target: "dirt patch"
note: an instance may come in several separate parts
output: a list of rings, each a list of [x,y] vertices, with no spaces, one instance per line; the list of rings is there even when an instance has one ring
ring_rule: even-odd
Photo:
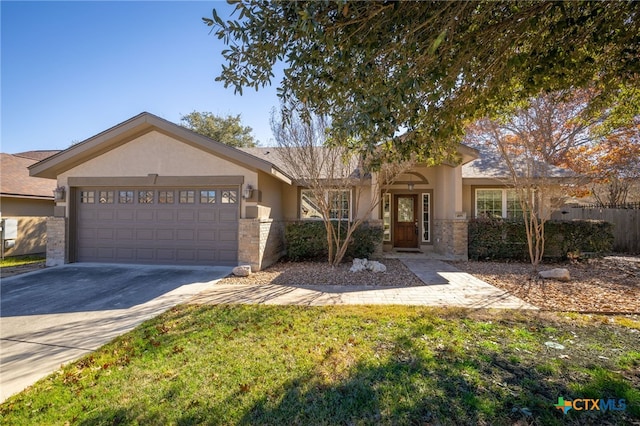
[[[231,276],[222,280],[220,284],[253,284],[306,285],[352,285],[375,286],[420,286],[425,284],[417,277],[400,261],[396,259],[385,259],[381,262],[386,266],[387,271],[383,273],[374,273],[369,271],[357,272],[350,272],[351,262],[332,267],[328,263],[314,262],[279,262],[266,269],[252,274],[248,277],[237,277]]]
[[[25,273],[34,271],[45,268],[45,261],[41,261],[43,262],[39,262],[22,265],[5,267],[0,268],[0,277],[5,278]]]
[[[537,279],[532,273],[531,264],[512,262],[450,262],[455,266],[534,305],[546,310],[604,313],[640,313],[640,256],[608,256],[600,259],[592,259],[582,262],[570,262],[541,265],[540,270],[562,267],[569,270],[572,279],[568,282]]]

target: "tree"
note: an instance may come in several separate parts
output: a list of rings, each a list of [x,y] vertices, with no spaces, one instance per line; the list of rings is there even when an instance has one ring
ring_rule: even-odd
[[[353,233],[370,215],[379,204],[384,190],[404,171],[410,166],[410,162],[391,162],[386,159],[377,158],[381,165],[377,172],[372,175],[372,156],[367,160],[343,145],[332,143],[328,136],[329,122],[327,117],[319,116],[303,111],[289,109],[294,112],[286,122],[281,121],[275,111],[272,115],[271,126],[278,148],[277,153],[286,173],[299,178],[297,183],[309,191],[310,195],[302,201],[319,214],[324,224],[327,235],[328,262],[333,265],[339,264],[345,255]],[[377,156],[385,155],[383,150],[379,150]],[[355,217],[349,218],[349,209]],[[345,211],[345,203],[350,204]]]
[[[479,118],[500,113],[543,92],[592,87],[599,93],[588,105],[587,111],[606,109],[623,101],[627,107],[617,109],[618,115],[637,111],[640,105],[639,96],[623,97],[629,87],[638,87],[640,80],[640,2],[626,1],[607,2],[501,1],[446,2],[442,1],[401,2],[391,1],[352,2],[344,0],[325,1],[252,1],[235,3],[235,19],[222,20],[214,9],[212,17],[202,19],[228,47],[222,53],[226,61],[217,80],[241,93],[244,88],[259,88],[272,83],[274,64],[284,62],[284,77],[278,89],[280,98],[288,105],[302,104],[315,114],[330,116],[332,137],[341,143],[360,147],[368,154],[375,153],[378,142],[391,140],[395,151],[406,158],[416,155],[435,164],[451,156],[463,134],[465,126]],[[284,121],[290,111],[284,109]]]
[[[251,133],[253,128],[241,125],[241,115],[228,115],[225,117],[216,116],[210,112],[198,112],[194,111],[189,114],[181,116],[181,125],[202,135],[219,142],[235,147],[253,147],[257,145]]]
[[[627,126],[610,131],[608,134],[597,137],[597,130],[591,143],[572,148],[566,155],[565,164],[590,179],[592,183],[590,191],[600,206],[625,204],[630,190],[633,184],[640,182],[640,116],[637,116],[634,122]]]
[[[571,98],[573,102],[565,102],[565,95],[561,93],[554,93],[531,100],[528,108],[517,110],[515,114],[498,120],[483,119],[468,128],[465,142],[498,152],[509,176],[505,183],[515,189],[525,227],[530,260],[535,270],[544,256],[545,234],[545,223],[554,207],[558,206],[563,195],[567,194],[567,187],[562,181],[572,176],[567,170],[563,171],[552,165],[562,161],[572,149],[585,145],[590,141],[588,132],[589,124],[580,120],[581,110],[585,107],[584,96],[575,95]]]

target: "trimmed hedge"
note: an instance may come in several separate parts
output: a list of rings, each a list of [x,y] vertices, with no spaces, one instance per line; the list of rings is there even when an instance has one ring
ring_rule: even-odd
[[[326,261],[328,254],[326,232],[323,221],[301,221],[297,222],[291,222],[286,225],[285,232],[285,238],[287,245],[287,255],[290,260],[294,261],[313,260]],[[349,260],[355,258],[367,258],[376,251],[376,246],[382,242],[383,230],[381,226],[372,226],[365,222],[358,227],[354,232],[344,258],[344,260]],[[342,236],[346,233],[347,224],[342,222]]]
[[[565,259],[570,256],[579,258],[584,253],[604,254],[612,249],[614,238],[612,230],[614,225],[605,221],[575,220],[571,221],[546,221],[545,226],[545,258]],[[471,219],[469,223],[468,250],[469,258],[474,260],[495,259],[529,260],[525,226],[522,221],[507,221],[500,219]]]

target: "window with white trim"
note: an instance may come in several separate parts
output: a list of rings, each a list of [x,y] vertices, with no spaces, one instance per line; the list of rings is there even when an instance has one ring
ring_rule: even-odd
[[[383,196],[382,210],[383,226],[383,241],[391,241],[391,194],[386,192]]]
[[[430,242],[430,193],[422,193],[422,227],[422,242]]]
[[[324,192],[324,201],[328,203],[329,207],[329,218],[332,220],[350,220],[351,191],[347,190],[328,190]],[[313,191],[306,189],[300,190],[300,219],[322,219],[322,211]]]
[[[500,188],[493,188],[489,189],[476,189],[476,208],[475,217],[495,218],[520,219],[524,216],[518,198],[517,193],[514,189]]]

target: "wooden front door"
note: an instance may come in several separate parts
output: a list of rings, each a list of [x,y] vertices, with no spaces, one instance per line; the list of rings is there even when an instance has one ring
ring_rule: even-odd
[[[417,248],[419,235],[417,209],[418,199],[417,195],[396,195],[394,201],[394,247],[405,248]]]

